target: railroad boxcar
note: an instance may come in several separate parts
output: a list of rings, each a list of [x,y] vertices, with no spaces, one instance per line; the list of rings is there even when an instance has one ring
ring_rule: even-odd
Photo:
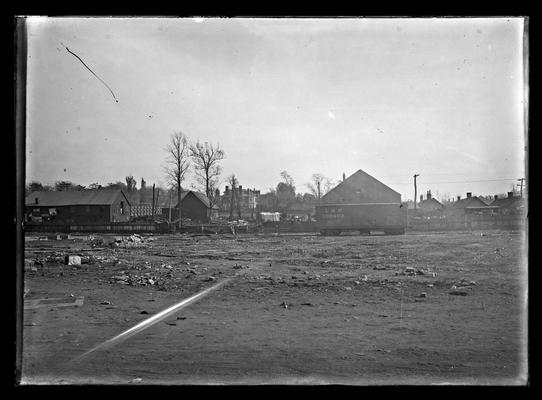
[[[351,231],[359,231],[361,234],[373,231],[382,231],[386,234],[404,234],[407,222],[407,208],[406,204],[398,203],[356,203],[352,204],[325,204],[316,206],[316,218],[321,235],[338,235],[342,232]]]

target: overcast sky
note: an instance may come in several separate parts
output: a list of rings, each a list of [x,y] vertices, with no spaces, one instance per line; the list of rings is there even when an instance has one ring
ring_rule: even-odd
[[[170,135],[180,130],[191,139],[218,143],[225,151],[221,190],[228,175],[235,173],[241,185],[265,191],[279,183],[281,170],[290,172],[299,191],[304,192],[312,174],[318,172],[336,181],[361,169],[398,191],[404,200],[413,198],[413,174],[418,172],[418,194],[430,189],[434,195],[496,194],[508,191],[517,178],[524,177],[524,136],[523,19],[511,18],[481,19],[302,19],[30,18],[28,28],[28,52],[26,170],[27,179],[52,184],[57,180],[68,180],[84,185],[117,181],[131,173],[139,183],[143,176],[148,184],[166,185],[162,168]],[[62,44],[80,57],[114,92],[117,103],[107,87],[86,69]]]

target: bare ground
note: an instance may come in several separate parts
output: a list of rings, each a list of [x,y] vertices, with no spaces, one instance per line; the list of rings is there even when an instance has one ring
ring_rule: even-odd
[[[527,378],[526,355],[526,263],[523,259],[525,238],[523,232],[499,231],[476,232],[414,233],[398,236],[357,236],[322,237],[314,234],[280,235],[161,235],[129,247],[92,249],[90,240],[27,241],[25,259],[42,261],[25,272],[25,300],[85,296],[81,307],[62,307],[54,305],[24,311],[24,326],[22,383],[179,384],[252,384],[269,383],[292,384],[335,383],[361,385],[374,384],[524,384]],[[167,307],[232,276],[231,281],[192,305],[107,350],[98,350],[77,361],[73,359]],[[87,264],[67,266],[58,261],[65,254],[87,255]],[[464,295],[449,294],[455,290]],[[59,259],[48,258],[56,253]]]

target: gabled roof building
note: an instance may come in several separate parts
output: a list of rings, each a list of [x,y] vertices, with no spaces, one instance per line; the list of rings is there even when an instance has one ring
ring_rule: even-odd
[[[99,189],[97,190],[33,192],[25,198],[25,215],[28,222],[59,224],[94,224],[116,222],[126,222],[130,220],[130,202],[122,190]]]
[[[401,194],[397,192],[360,169],[345,179],[334,188],[322,197],[319,204],[344,204],[375,203],[401,203]]]
[[[498,207],[498,212],[505,214],[516,214],[522,212],[525,208],[525,203],[522,197],[513,195],[513,192],[508,192],[507,197],[503,198],[499,198],[495,194],[493,202],[489,205],[493,206]]]

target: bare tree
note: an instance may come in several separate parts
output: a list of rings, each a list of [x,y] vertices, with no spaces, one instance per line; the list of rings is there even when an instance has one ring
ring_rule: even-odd
[[[289,175],[287,171],[281,171],[280,175],[284,181],[278,183],[276,189],[276,193],[278,201],[278,206],[279,210],[284,212],[290,209],[294,203],[296,194],[295,189],[294,182],[293,178]]]
[[[326,178],[324,185],[324,195],[328,193],[331,189],[333,189],[336,184],[331,180],[327,179]]]
[[[218,143],[215,147],[212,143],[206,142],[200,144],[199,140],[194,144],[190,145],[190,155],[194,163],[194,170],[197,182],[201,188],[204,188],[206,197],[208,197],[211,209],[216,202],[215,197],[215,191],[218,186],[218,181],[221,171],[220,161],[225,158],[225,153],[220,147]]]
[[[230,215],[229,217],[231,221],[233,218],[234,205],[237,197],[237,187],[238,181],[234,174],[231,174],[228,178],[228,182],[231,187],[230,208]]]
[[[310,190],[311,194],[315,196],[318,200],[320,200],[322,193],[322,186],[323,182],[328,179],[322,174],[320,173],[316,173],[312,175],[312,182],[306,184],[307,188]]]
[[[73,190],[75,189],[77,185],[75,183],[68,181],[56,181],[55,184],[55,191],[68,191]]]
[[[102,188],[102,185],[98,184],[100,183],[95,182],[88,185],[87,189],[92,190],[96,190]]]
[[[47,185],[43,185],[42,183],[36,181],[32,181],[26,186],[25,191],[25,195],[27,195],[33,192],[38,191],[52,191],[55,189],[52,187]]]
[[[130,175],[125,177],[127,191],[130,192],[135,191],[136,189],[137,182],[136,181],[132,175]]]
[[[166,174],[166,178],[171,188],[177,192],[177,196],[179,217],[178,224],[179,228],[183,227],[181,221],[182,213],[181,207],[182,191],[182,186],[186,173],[190,167],[190,159],[189,142],[187,136],[181,132],[174,132],[170,138],[170,143],[166,146],[165,150],[168,154],[164,168]]]
[[[295,194],[295,190],[294,181],[290,174],[285,170],[281,172],[280,175],[284,181],[284,182],[287,186],[291,188],[291,189]]]

